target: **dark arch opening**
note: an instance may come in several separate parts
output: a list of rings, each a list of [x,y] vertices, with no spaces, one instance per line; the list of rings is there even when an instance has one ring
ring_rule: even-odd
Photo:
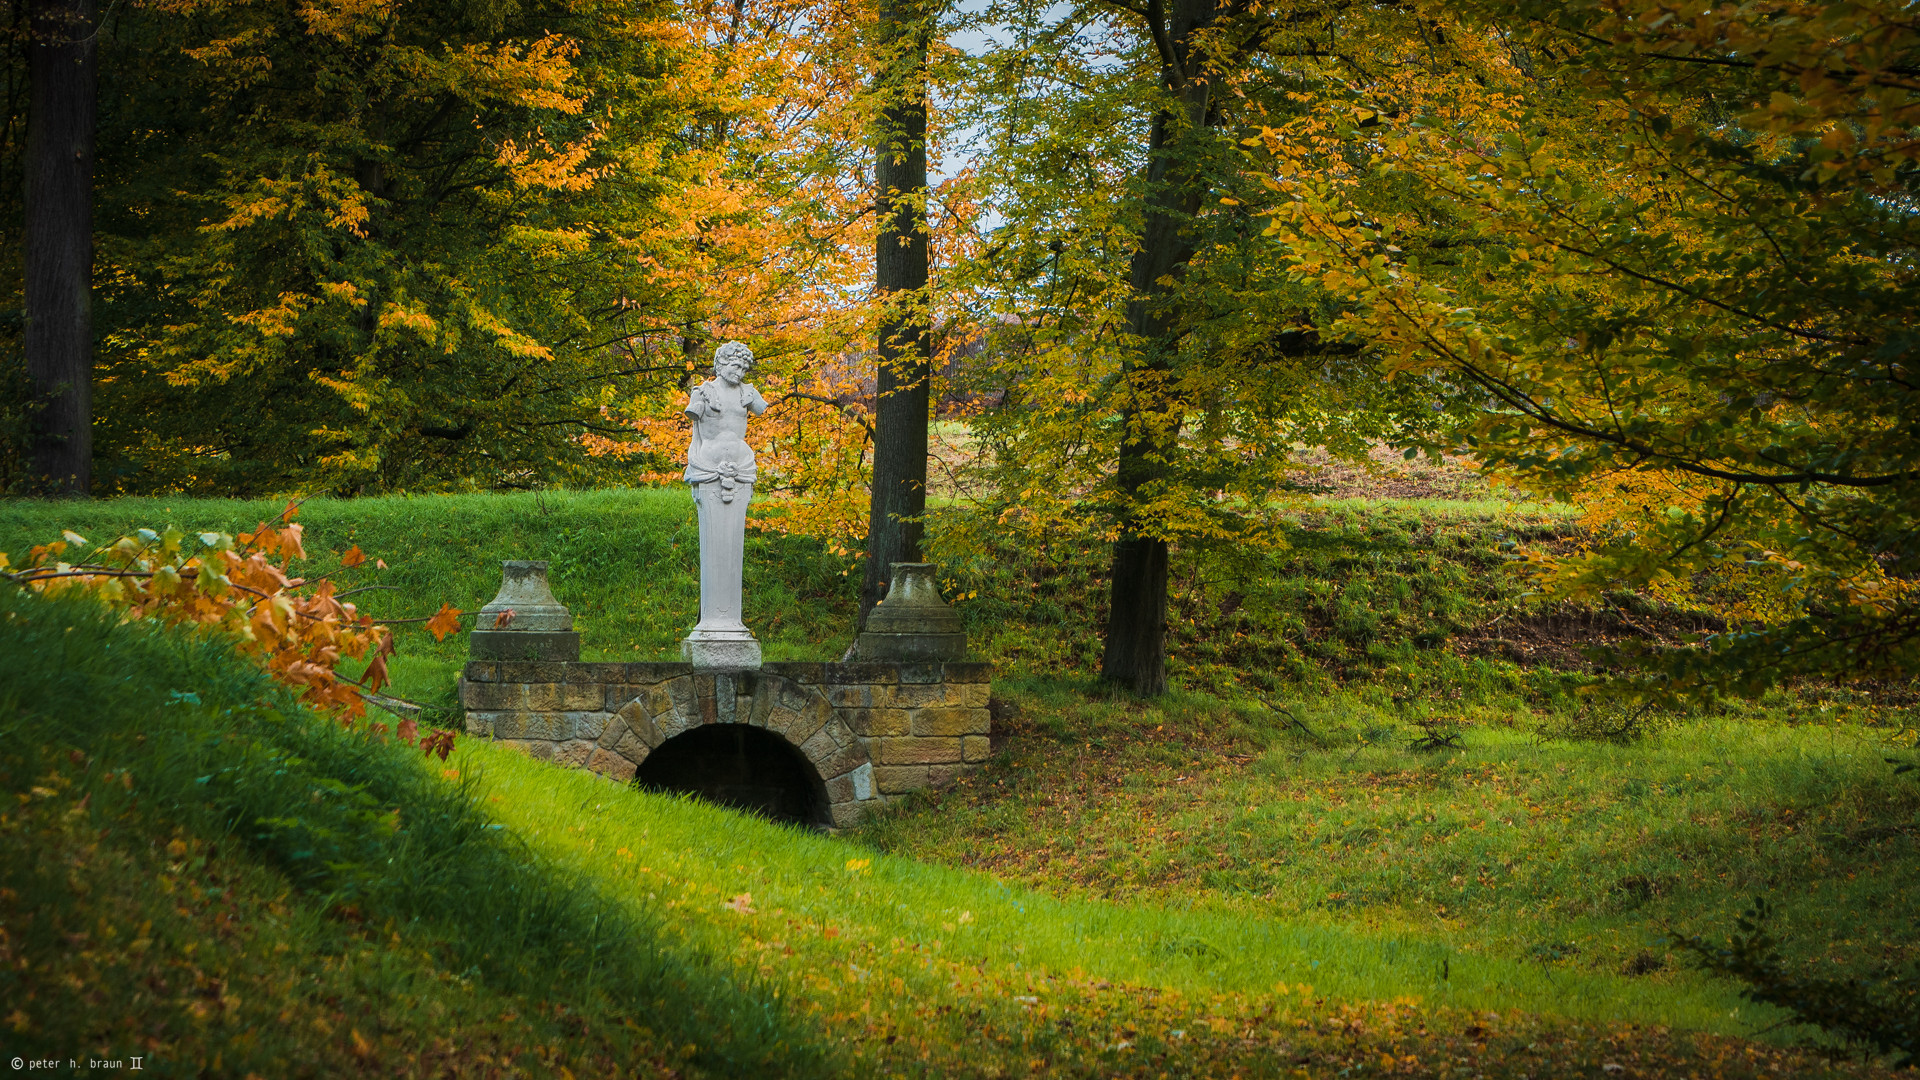
[[[709,724],[668,739],[649,754],[633,780],[648,790],[689,793],[713,803],[744,810],[773,820],[813,826],[832,824],[824,785],[810,761],[781,736],[747,724]]]

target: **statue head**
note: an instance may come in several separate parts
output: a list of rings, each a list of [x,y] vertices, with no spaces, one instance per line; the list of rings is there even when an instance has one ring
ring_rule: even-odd
[[[742,379],[754,362],[753,353],[747,345],[738,341],[729,341],[719,346],[714,353],[713,371],[716,376],[723,375],[723,367],[737,365],[738,371],[731,376],[734,380]]]

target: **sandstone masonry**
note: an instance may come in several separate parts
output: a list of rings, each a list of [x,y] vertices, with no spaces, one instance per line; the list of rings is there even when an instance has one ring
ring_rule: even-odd
[[[690,664],[475,660],[466,664],[459,688],[469,734],[500,740],[540,759],[626,781],[658,746],[690,729],[707,724],[748,724],[776,734],[800,751],[824,783],[833,824],[843,827],[857,821],[866,808],[918,788],[946,783],[989,757],[990,663],[878,661],[847,663],[769,663],[754,671],[696,673]]]

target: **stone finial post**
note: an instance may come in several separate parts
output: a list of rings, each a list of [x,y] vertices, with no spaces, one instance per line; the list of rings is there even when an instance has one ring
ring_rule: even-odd
[[[935,564],[897,562],[890,564],[892,576],[887,595],[869,614],[865,629],[856,640],[856,655],[863,660],[959,660],[966,652],[966,635],[960,615],[941,598],[935,578]]]
[[[512,560],[502,562],[503,576],[499,594],[479,611],[475,629],[470,636],[470,657],[476,660],[578,661],[580,651],[579,640],[570,611],[553,596],[547,579],[548,562]]]

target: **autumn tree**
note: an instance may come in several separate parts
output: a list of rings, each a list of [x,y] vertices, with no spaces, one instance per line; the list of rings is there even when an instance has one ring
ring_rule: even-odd
[[[876,301],[882,306],[877,333],[876,391],[870,505],[860,606],[861,621],[886,592],[891,562],[919,562],[924,524],[933,343],[929,299],[929,244],[927,214],[928,57],[933,29],[932,4],[926,0],[880,0],[874,39],[875,91],[874,158],[876,233],[873,282]]]
[[[1354,304],[1338,325],[1390,355],[1397,371],[1443,373],[1470,382],[1488,406],[1458,433],[1483,460],[1536,488],[1582,502],[1596,529],[1591,547],[1568,557],[1537,556],[1536,567],[1560,595],[1581,596],[1624,585],[1677,593],[1722,608],[1729,626],[1695,647],[1656,656],[1647,691],[1668,695],[1709,688],[1753,692],[1793,675],[1910,676],[1920,658],[1920,609],[1912,582],[1920,561],[1920,408],[1913,368],[1920,145],[1911,136],[1920,115],[1920,34],[1904,4],[1764,2],[1720,7],[1617,0],[1475,4],[1482,36],[1505,43],[1537,89],[1468,125],[1410,110],[1363,134],[1348,117],[1351,146],[1369,148],[1373,175],[1395,174],[1463,224],[1458,242],[1443,251],[1405,242],[1417,221],[1343,217],[1337,193],[1283,168],[1272,177],[1274,230],[1293,250],[1301,276]],[[1293,133],[1274,124],[1265,141],[1282,155]]]
[[[606,414],[624,429],[617,435],[588,435],[594,454],[631,465],[648,482],[678,483],[688,439],[682,408],[691,382],[704,377],[716,343],[739,338],[756,351],[753,379],[772,406],[747,432],[759,458],[754,520],[764,527],[809,532],[843,555],[856,550],[865,531],[873,420],[870,304],[874,224],[864,42],[866,4],[807,0],[746,0],[705,5],[684,14],[675,30],[689,46],[671,79],[676,93],[689,104],[677,133],[676,186],[662,197],[662,228],[678,231],[656,258],[672,315],[621,339],[619,346],[656,370],[610,395]]]
[[[98,29],[101,79],[97,297],[98,487],[107,491],[182,489],[242,493],[317,487],[341,491],[523,485],[604,475],[579,438],[599,425],[602,394],[632,363],[608,342],[667,314],[655,261],[679,236],[660,227],[661,194],[674,188],[675,106],[667,79],[678,51],[664,5],[642,2],[349,7],[175,2],[116,8]]]
[[[1017,522],[1039,531],[1103,522],[1112,545],[1111,596],[1101,673],[1111,683],[1147,695],[1165,690],[1167,585],[1176,546],[1269,544],[1300,445],[1359,454],[1374,439],[1430,425],[1448,393],[1434,380],[1381,383],[1356,344],[1329,330],[1341,312],[1322,290],[1296,280],[1256,210],[1264,152],[1245,143],[1278,117],[1308,115],[1364,86],[1411,101],[1459,93],[1487,58],[1452,46],[1440,29],[1394,5],[1250,5],[1228,0],[1185,0],[1170,4],[1086,3],[1050,19],[1013,5],[990,14],[1007,33],[979,64],[971,105],[982,139],[982,198],[1004,221],[968,277],[997,343],[978,381],[1005,396],[974,425],[985,449],[979,467],[995,493],[951,542]],[[1301,147],[1328,176],[1354,173],[1347,147],[1326,138]],[[1392,185],[1354,183],[1343,190],[1351,209],[1394,201]]]

